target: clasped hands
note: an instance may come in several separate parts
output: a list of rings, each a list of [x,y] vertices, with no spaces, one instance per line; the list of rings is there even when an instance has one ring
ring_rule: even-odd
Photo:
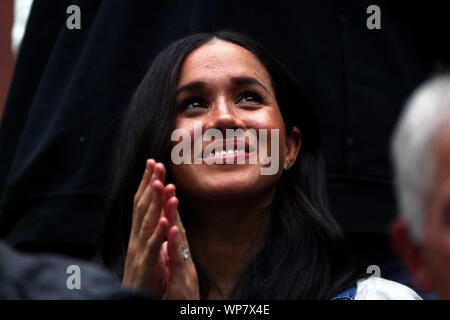
[[[198,277],[191,255],[185,231],[178,213],[178,200],[175,194],[175,188],[173,184],[164,185],[166,173],[166,169],[162,163],[156,163],[152,158],[146,161],[146,168],[134,198],[132,223],[122,284],[125,287],[143,292],[155,299],[199,299]]]

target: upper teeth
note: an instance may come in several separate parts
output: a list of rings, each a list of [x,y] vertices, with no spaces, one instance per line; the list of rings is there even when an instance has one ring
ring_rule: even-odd
[[[230,150],[226,150],[211,152],[208,157],[220,156],[223,155],[237,153],[243,153],[246,151],[243,149],[238,149],[234,150],[232,149],[228,149]]]

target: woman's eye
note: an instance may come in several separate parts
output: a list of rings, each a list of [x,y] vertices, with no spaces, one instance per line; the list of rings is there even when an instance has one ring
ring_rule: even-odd
[[[206,103],[203,100],[196,98],[192,99],[190,99],[183,103],[181,107],[181,111],[197,108],[207,108],[207,107]]]
[[[246,92],[240,97],[239,102],[244,102],[244,103],[248,102],[255,103],[261,103],[262,101],[261,97],[257,94],[256,93]]]

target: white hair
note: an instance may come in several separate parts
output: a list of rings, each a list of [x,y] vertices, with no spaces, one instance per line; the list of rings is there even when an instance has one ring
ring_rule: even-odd
[[[394,166],[395,179],[397,198],[402,219],[406,222],[411,238],[418,243],[423,243],[424,233],[425,199],[433,186],[435,178],[436,157],[435,142],[436,136],[441,128],[446,124],[450,125],[450,74],[436,76],[419,87],[408,101],[394,132],[391,148],[391,152]]]

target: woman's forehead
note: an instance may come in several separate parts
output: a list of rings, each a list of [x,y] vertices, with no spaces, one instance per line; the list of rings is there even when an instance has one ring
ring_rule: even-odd
[[[214,40],[191,52],[186,58],[182,66],[177,87],[180,87],[194,81],[211,81],[219,79],[226,80],[235,77],[251,77],[255,78],[266,86],[270,87],[270,78],[265,68],[259,60],[250,52],[244,48],[229,42],[221,40]]]

